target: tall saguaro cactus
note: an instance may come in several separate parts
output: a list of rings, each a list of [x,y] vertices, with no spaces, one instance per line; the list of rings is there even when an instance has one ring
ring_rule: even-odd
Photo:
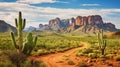
[[[12,41],[16,49],[18,49],[19,54],[21,55],[22,54],[29,55],[35,46],[37,41],[37,36],[34,38],[33,39],[32,33],[28,33],[27,38],[26,36],[26,40],[27,41],[23,42],[23,32],[22,32],[25,27],[26,23],[26,19],[22,19],[22,14],[20,11],[19,14],[18,19],[15,19],[15,24],[17,29],[18,37],[17,35],[18,39],[18,43],[15,39],[15,37],[13,32],[11,32],[11,35]]]
[[[18,49],[20,54],[22,53],[23,41],[23,32],[22,32],[25,27],[26,21],[26,19],[22,19],[22,13],[20,11],[19,14],[18,18],[19,19],[15,18],[15,24],[17,29],[18,37],[18,43],[16,43],[15,38],[13,32],[11,32],[11,35],[13,43],[16,49],[17,48]]]
[[[104,55],[106,46],[106,40],[104,38],[103,33],[103,29],[100,34],[99,32],[98,34],[97,38],[98,36],[98,41],[101,52],[102,55]]]

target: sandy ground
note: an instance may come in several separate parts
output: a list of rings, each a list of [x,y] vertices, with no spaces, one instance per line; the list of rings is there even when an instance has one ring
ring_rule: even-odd
[[[74,52],[75,51],[79,49],[83,49],[89,47],[88,44],[89,43],[82,42],[81,44],[83,45],[80,47],[75,48],[65,51],[61,53],[50,54],[46,55],[38,56],[30,56],[30,59],[38,60],[39,61],[43,61],[46,65],[48,67],[79,67],[77,66],[80,61],[81,61],[86,64],[90,66],[87,67],[120,67],[120,61],[116,61],[112,59],[107,60],[103,61],[100,60],[100,58],[92,59],[88,57],[83,56],[77,57]],[[69,65],[68,62],[69,60],[70,62],[70,60],[74,62],[74,65]]]
[[[50,54],[42,56],[35,57],[31,57],[31,58],[36,60],[46,62],[44,63],[48,66],[46,67],[74,67],[78,64],[70,65],[65,61],[71,60],[75,63],[77,63],[79,59],[79,58],[76,57],[74,53],[74,51],[78,50],[79,49],[87,48],[87,43],[83,42],[82,43],[83,46],[71,49],[61,53]]]

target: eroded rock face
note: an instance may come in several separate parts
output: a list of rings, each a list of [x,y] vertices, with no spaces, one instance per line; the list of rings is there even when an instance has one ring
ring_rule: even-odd
[[[81,25],[85,25],[89,24],[90,25],[94,25],[103,24],[102,17],[99,15],[90,15],[92,16],[85,17],[77,16],[76,19],[76,25],[80,26]]]
[[[68,32],[68,28],[71,32],[72,31],[76,30],[80,28],[80,30],[85,32],[94,31],[92,32],[99,31],[101,29],[103,29],[109,31],[115,31],[116,29],[114,24],[110,23],[104,23],[101,16],[99,15],[89,15],[91,16],[87,16],[81,17],[83,16],[77,16],[76,18],[66,19],[61,20],[61,19],[57,17],[57,18],[50,20],[48,26],[46,26],[53,30],[58,30],[62,31],[62,30],[66,31],[67,30]]]
[[[49,24],[51,26],[53,26],[60,23],[60,18],[56,18],[51,20],[50,19]]]
[[[76,25],[80,26],[81,25],[83,24],[82,19],[82,17],[81,16],[77,16],[76,19]]]
[[[101,16],[99,15],[91,15],[93,16],[88,16],[88,24],[92,25],[103,24],[103,21]]]
[[[72,19],[69,19],[69,23],[71,26],[74,22],[74,25],[76,20],[74,18],[70,18]]]

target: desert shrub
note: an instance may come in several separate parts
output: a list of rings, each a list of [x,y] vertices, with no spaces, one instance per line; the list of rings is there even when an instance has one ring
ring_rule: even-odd
[[[89,53],[88,56],[92,58],[97,58],[98,57],[96,53]]]
[[[83,63],[84,62],[79,62],[77,66],[80,67],[88,67],[87,64]]]
[[[110,58],[108,59],[113,58],[113,54],[107,54],[106,57]]]
[[[9,39],[1,38],[0,41],[0,49],[3,50],[14,50],[14,46],[13,46],[11,41],[10,38],[11,37],[6,37]]]
[[[117,61],[120,61],[120,55],[118,55],[113,58]]]
[[[82,52],[84,54],[92,53],[93,51],[93,49],[89,48],[85,48],[87,49],[83,49]]]
[[[46,67],[45,63],[44,62],[40,62],[35,60],[29,59],[27,59],[22,65],[21,63],[21,67]]]
[[[6,60],[5,62],[0,62],[0,67],[17,67],[15,65],[10,62],[11,61]]]
[[[75,63],[71,60],[69,60],[68,63],[70,65],[74,65]]]
[[[11,62],[13,64],[17,66],[18,67],[19,67],[21,63],[22,63],[26,60],[26,56],[24,55],[20,55],[15,51],[9,51],[11,50],[3,52],[8,58]]]
[[[49,53],[47,50],[43,49],[39,49],[36,53],[38,54],[36,55],[43,55]]]
[[[79,52],[75,54],[77,55],[75,56],[84,56],[84,54]]]

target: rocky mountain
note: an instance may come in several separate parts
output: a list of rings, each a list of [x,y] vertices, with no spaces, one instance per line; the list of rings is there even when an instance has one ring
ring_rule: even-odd
[[[87,16],[81,17],[83,16],[77,16],[76,18],[66,19],[62,19],[62,20],[59,18],[58,17],[49,21],[48,25],[46,25],[46,26],[41,24],[39,25],[39,29],[44,30],[44,29],[58,31],[59,32],[63,31],[68,32],[80,31],[86,33],[92,32],[93,33],[98,32],[102,29],[105,31],[114,31],[118,30],[116,29],[114,24],[110,23],[111,22],[107,23],[103,22],[102,17],[99,15],[90,15],[92,16]]]
[[[22,31],[28,32],[35,31],[36,31],[37,28],[30,26],[26,28]]]
[[[6,23],[5,21],[1,20],[0,21],[0,32],[5,32],[12,31],[16,32],[16,28],[12,26],[11,25]]]

